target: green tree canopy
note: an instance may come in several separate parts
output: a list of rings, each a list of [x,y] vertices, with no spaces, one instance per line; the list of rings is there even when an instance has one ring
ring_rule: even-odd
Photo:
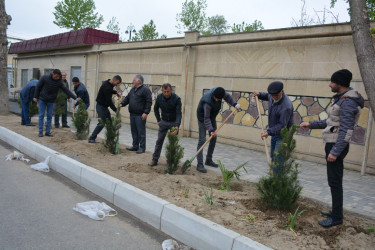
[[[224,16],[222,15],[214,15],[216,16],[208,17],[207,29],[202,33],[205,35],[215,34],[219,34],[226,33],[228,28],[227,22]]]
[[[58,2],[53,13],[55,17],[55,21],[53,23],[62,28],[68,28],[66,29],[76,30],[89,27],[92,28],[98,28],[103,22],[103,16],[98,14],[97,11],[95,14],[94,12],[96,8],[93,0],[63,0]]]
[[[261,21],[255,20],[252,24],[248,24],[243,21],[241,24],[235,24],[235,22],[231,28],[233,33],[242,32],[248,32],[260,30],[264,30],[264,28]]]
[[[146,40],[151,40],[158,39],[159,34],[160,33],[156,32],[156,26],[153,20],[149,20],[151,21],[149,23],[142,26],[142,27],[135,35],[132,39],[133,41]]]
[[[202,31],[205,29],[207,20],[206,19],[206,15],[205,11],[207,7],[207,5],[206,0],[198,0],[195,4],[194,0],[185,0],[185,1],[182,6],[182,12],[177,14],[176,19],[178,23],[175,27],[179,30],[178,33],[181,33],[185,31]]]

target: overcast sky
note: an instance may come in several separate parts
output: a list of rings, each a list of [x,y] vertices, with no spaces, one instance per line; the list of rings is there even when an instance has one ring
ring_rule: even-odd
[[[152,19],[156,25],[156,28],[159,35],[166,34],[168,38],[175,37],[180,37],[184,34],[178,34],[176,17],[177,13],[181,12],[183,0],[95,0],[96,8],[96,12],[104,16],[104,21],[99,29],[104,30],[112,17],[116,17],[120,25],[120,35],[125,38],[129,38],[124,32],[131,23],[134,25],[136,30],[138,30]],[[292,19],[299,20],[301,16],[302,0],[207,0],[206,16],[223,15],[230,25],[237,24],[242,22],[251,23],[255,20],[261,21],[265,29],[270,29],[291,27]],[[8,26],[7,35],[25,39],[31,39],[66,32],[69,30],[60,28],[53,23],[54,17],[53,13],[58,0],[5,0],[6,13],[12,16],[11,25]],[[338,18],[340,22],[348,22],[350,19],[346,9],[350,6],[343,0],[339,0],[334,9],[330,9],[330,0],[306,0],[306,6],[307,15],[317,20],[317,12],[323,18],[322,11],[326,8],[334,14]],[[332,15],[326,11],[326,17],[331,24]]]

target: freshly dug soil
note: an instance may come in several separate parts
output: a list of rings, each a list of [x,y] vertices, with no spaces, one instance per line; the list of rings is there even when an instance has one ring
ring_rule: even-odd
[[[167,166],[165,159],[161,159],[158,166],[152,167],[147,165],[151,159],[151,153],[147,152],[141,155],[125,150],[126,145],[120,145],[120,155],[112,155],[102,144],[90,144],[85,140],[75,140],[75,134],[66,128],[52,129],[54,137],[38,137],[37,127],[27,127],[21,125],[19,116],[13,115],[6,116],[0,116],[0,125],[48,147],[132,185],[186,209],[194,213],[217,223],[274,249],[375,249],[375,233],[368,232],[367,228],[375,225],[375,221],[362,218],[349,213],[345,213],[344,224],[333,228],[325,229],[318,225],[317,221],[322,219],[320,211],[328,209],[307,199],[302,199],[298,202],[299,210],[305,210],[296,223],[295,229],[297,236],[284,226],[288,224],[287,214],[295,211],[280,211],[265,206],[260,202],[255,183],[233,181],[232,191],[217,190],[219,186],[223,184],[221,175],[209,170],[207,174],[202,174],[191,168],[183,175],[178,173],[173,175],[165,174],[163,169]],[[210,205],[205,202],[203,189],[209,194],[212,186],[214,205]]]

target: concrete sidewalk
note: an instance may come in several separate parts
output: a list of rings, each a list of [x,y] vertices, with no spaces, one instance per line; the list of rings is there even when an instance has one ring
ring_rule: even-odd
[[[344,188],[344,210],[352,212],[375,220],[375,176],[369,175],[361,176],[360,172],[345,170],[343,186]],[[218,138],[214,154],[214,161],[220,160],[228,169],[233,169],[244,162],[248,161],[246,168],[248,173],[243,172],[240,179],[256,182],[268,172],[268,168],[266,156],[263,152],[255,151],[226,144],[220,143],[220,138]],[[299,171],[300,169],[299,178],[300,182],[303,187],[302,196],[312,199],[325,204],[330,207],[331,205],[331,197],[328,185],[325,165],[315,163],[306,161],[296,161],[300,164]],[[197,152],[197,138],[180,138],[180,143],[184,148],[184,158],[180,161],[183,162],[191,158]],[[157,136],[157,130],[147,128],[146,133],[146,151],[153,152]],[[130,125],[123,123],[120,132],[120,144],[132,145],[132,139],[130,129]],[[92,118],[90,127],[90,131],[93,131],[97,123],[97,118]],[[205,167],[211,170],[220,173],[220,169],[209,167]],[[165,156],[165,143],[161,155]],[[105,129],[98,135],[103,138]],[[196,159],[192,164],[193,169],[196,165]],[[145,159],[147,162],[152,160],[151,159]],[[204,148],[204,157],[206,152]]]

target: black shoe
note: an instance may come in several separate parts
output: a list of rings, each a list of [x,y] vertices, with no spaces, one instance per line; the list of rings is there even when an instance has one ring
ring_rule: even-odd
[[[39,132],[38,136],[41,137],[43,137],[43,132]]]
[[[30,124],[32,123],[28,124],[24,124],[27,126],[35,126],[35,124]]]
[[[98,142],[94,139],[89,139],[88,142],[91,143],[95,143],[93,144],[98,143],[100,142]]]
[[[131,151],[136,151],[139,149],[134,147],[128,147],[130,148],[126,148],[126,150]]]
[[[202,173],[207,173],[207,171],[204,167],[203,164],[198,164],[197,167],[197,171],[201,172]]]
[[[207,161],[209,160],[206,160],[205,165],[210,166],[216,168],[218,168],[218,164],[217,164],[211,160]]]
[[[70,126],[66,125],[61,126],[64,128],[70,128]]]
[[[151,162],[147,165],[152,166],[157,166],[158,164],[159,163],[155,160],[151,160]]]
[[[325,212],[321,211],[321,215],[325,217],[331,217],[332,216],[332,212],[331,211],[327,212]]]
[[[326,228],[342,224],[343,222],[343,220],[341,219],[335,219],[331,217],[328,218],[324,220],[319,221],[318,224],[325,228]]]
[[[59,125],[55,125],[55,128],[59,128],[60,126]]]
[[[21,125],[26,125],[26,124],[21,122]]]
[[[145,152],[145,150],[139,149],[140,150],[136,151],[137,154],[141,154]]]
[[[45,136],[52,137],[53,137],[53,134],[51,132],[47,132],[46,131]]]

